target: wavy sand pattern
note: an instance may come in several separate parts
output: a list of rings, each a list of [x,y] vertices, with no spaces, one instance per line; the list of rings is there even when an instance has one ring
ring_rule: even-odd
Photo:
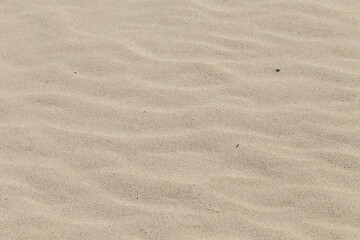
[[[360,239],[360,0],[240,0],[184,0],[180,1],[118,0],[89,1],[81,0],[0,0],[0,7],[0,228],[0,239],[143,239],[150,240],[205,239],[287,239]]]

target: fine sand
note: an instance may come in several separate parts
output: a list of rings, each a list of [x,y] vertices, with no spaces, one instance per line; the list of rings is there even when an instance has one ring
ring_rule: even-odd
[[[306,240],[360,240],[360,0],[354,0],[54,0],[0,0],[0,240],[60,239],[185,240]]]

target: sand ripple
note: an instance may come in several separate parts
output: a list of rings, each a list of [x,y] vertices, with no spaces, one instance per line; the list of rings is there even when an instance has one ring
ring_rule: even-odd
[[[189,0],[183,1],[129,1],[15,1],[5,0],[0,3],[0,72],[0,239],[268,239],[360,239],[360,1],[342,1],[252,1]]]

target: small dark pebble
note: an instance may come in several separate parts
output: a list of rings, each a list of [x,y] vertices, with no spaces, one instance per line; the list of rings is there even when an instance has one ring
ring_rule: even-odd
[[[281,71],[281,69],[277,69],[274,71],[279,72]]]
[[[74,72],[75,75],[77,72]]]
[[[237,149],[239,146],[239,144],[237,144],[236,147]]]

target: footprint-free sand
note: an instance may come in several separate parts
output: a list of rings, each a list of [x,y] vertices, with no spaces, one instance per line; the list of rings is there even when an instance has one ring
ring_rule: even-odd
[[[0,240],[120,239],[134,240],[360,240],[360,0],[350,0],[101,0],[0,0]]]

